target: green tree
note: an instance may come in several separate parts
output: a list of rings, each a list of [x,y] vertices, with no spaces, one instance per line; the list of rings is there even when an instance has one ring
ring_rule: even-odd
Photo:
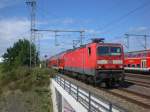
[[[3,56],[4,60],[4,68],[5,70],[9,70],[15,68],[19,66],[29,66],[30,62],[30,42],[28,40],[24,39],[21,39],[19,40],[15,43],[14,43],[13,47],[8,48],[6,52],[6,54],[5,52]],[[31,58],[32,56],[31,62],[33,66],[34,61],[35,53],[36,55],[36,59],[37,63],[39,62],[38,53],[36,50],[36,48],[34,44],[32,42],[31,47]]]

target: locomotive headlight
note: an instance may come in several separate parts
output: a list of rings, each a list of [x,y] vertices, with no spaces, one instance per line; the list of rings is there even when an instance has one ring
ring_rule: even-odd
[[[123,64],[123,61],[121,60],[113,60],[113,64]]]
[[[108,64],[108,61],[106,60],[97,60],[97,64]]]
[[[123,66],[121,65],[118,67],[123,68]]]
[[[97,67],[100,69],[103,67],[99,66]]]

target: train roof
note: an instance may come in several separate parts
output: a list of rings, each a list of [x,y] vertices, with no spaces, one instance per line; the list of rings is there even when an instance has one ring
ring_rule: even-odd
[[[150,49],[146,50],[142,50],[134,51],[126,52],[126,54],[135,53],[145,53],[150,52]]]
[[[56,58],[65,53],[67,51],[63,51],[59,53],[50,57],[50,60],[52,58]]]
[[[56,58],[63,54],[67,52],[75,51],[77,49],[83,48],[87,46],[88,45],[94,44],[98,44],[111,45],[119,45],[120,46],[122,44],[118,43],[107,43],[99,42],[101,43],[91,42],[93,43],[89,43],[79,46],[81,47],[77,47],[73,49],[69,49],[65,51],[63,51],[55,55],[50,57],[50,60],[52,58]]]
[[[119,45],[120,46],[122,44],[118,43],[95,43],[91,42],[93,43],[89,43],[79,46],[81,47],[77,47],[73,49],[69,49],[63,52],[69,52],[73,51],[77,49],[83,48],[89,45],[94,44],[98,44],[111,45]]]

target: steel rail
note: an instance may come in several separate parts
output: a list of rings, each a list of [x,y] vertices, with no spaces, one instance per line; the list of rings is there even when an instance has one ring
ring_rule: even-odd
[[[137,82],[138,81],[133,81],[135,82],[128,80],[126,80],[127,82],[132,83],[136,85],[148,88],[150,88],[150,85],[145,84]]]
[[[132,82],[145,84],[150,85],[150,83],[148,82],[146,82],[138,80],[128,79],[124,79],[131,82]]]
[[[150,105],[142,102],[140,101],[138,101],[127,96],[124,96],[120,94],[110,91],[106,90],[103,90],[113,95],[121,98],[126,100],[130,102],[141,106],[145,108],[150,109]]]
[[[150,79],[150,76],[142,74],[136,74],[130,73],[126,73],[124,74],[128,77],[134,77],[144,79]]]
[[[146,95],[133,91],[123,88],[119,88],[120,91],[128,92],[128,93],[136,95],[146,99],[150,99],[150,96],[148,95]]]

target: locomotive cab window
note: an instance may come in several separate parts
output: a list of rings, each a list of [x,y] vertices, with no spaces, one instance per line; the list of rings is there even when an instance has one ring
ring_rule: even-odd
[[[114,56],[121,55],[121,48],[119,47],[105,46],[99,46],[97,49],[98,55],[104,56],[109,55],[110,56]]]
[[[110,50],[110,54],[113,55],[121,55],[121,48],[119,47],[111,47]]]
[[[91,47],[88,47],[88,54],[90,57],[91,53]]]
[[[105,55],[109,55],[109,47],[107,46],[102,46],[97,48],[98,55],[102,55],[101,56]]]

